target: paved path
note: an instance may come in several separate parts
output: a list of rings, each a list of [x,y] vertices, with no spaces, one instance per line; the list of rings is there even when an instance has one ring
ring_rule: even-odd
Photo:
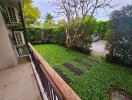
[[[101,53],[102,54],[106,54],[105,46],[106,46],[107,41],[102,40],[98,40],[100,41],[94,42],[92,43],[92,47],[91,48],[93,52]]]

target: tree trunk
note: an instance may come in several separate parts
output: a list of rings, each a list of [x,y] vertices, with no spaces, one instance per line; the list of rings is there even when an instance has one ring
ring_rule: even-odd
[[[76,46],[77,46],[78,40],[77,31],[75,31],[73,39],[73,45]]]
[[[66,28],[66,47],[67,49],[70,48],[71,44],[71,40],[68,30]]]

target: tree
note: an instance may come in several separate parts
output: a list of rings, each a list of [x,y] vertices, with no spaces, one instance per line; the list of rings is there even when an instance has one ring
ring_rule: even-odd
[[[108,31],[109,21],[98,21],[97,24],[97,33],[102,37],[100,38],[104,39],[106,31],[107,32]]]
[[[53,17],[54,18],[50,13],[47,13],[45,17],[44,27],[47,28],[52,28],[54,25]]]
[[[66,45],[68,49],[71,45],[72,44],[77,45],[78,39],[80,37],[84,34],[85,34],[85,29],[87,28],[87,24],[89,24],[94,14],[97,10],[99,8],[111,7],[110,4],[110,2],[113,0],[52,0],[50,3],[58,9],[55,12],[59,15],[61,15],[65,17],[66,19],[67,25],[65,31],[66,29]],[[87,23],[83,28],[81,27],[84,22],[85,18],[88,14],[89,18],[89,19]],[[76,18],[80,18],[80,21],[79,21],[77,26],[76,27],[75,22]],[[73,33],[71,33],[69,27],[70,29],[70,25],[72,25]],[[81,30],[81,32],[78,32],[78,30]]]
[[[81,51],[88,54],[89,52],[90,54],[90,50],[89,47],[91,47],[92,39],[91,41],[91,36],[94,32],[95,34],[96,28],[96,23],[97,25],[96,20],[96,18],[92,17],[91,17],[90,21],[91,19],[90,23],[89,20],[90,16],[86,16],[83,22],[82,23],[82,24],[79,30],[78,29],[78,33],[81,33],[82,29],[85,27],[87,28],[85,29],[83,34],[82,35],[78,37],[77,42],[76,44],[75,42],[73,43],[74,47],[76,47],[80,49],[80,51]],[[80,22],[81,18],[77,18],[75,21],[75,25],[78,26],[78,22]]]
[[[34,2],[31,0],[25,0],[24,5],[24,10],[23,8],[25,20],[26,24],[26,26],[29,26],[37,23],[37,19],[40,18],[40,12],[38,8],[33,6],[32,3]]]
[[[128,5],[124,7],[123,6],[120,10],[116,10],[112,12],[110,19],[111,25],[110,23],[111,31],[111,37],[113,37],[109,39],[108,50],[109,50],[109,54],[107,55],[107,59],[112,62],[121,63],[119,64],[127,65],[131,67],[132,67],[132,27],[131,29],[132,23],[132,5]]]
[[[53,20],[53,15],[52,17],[51,13],[47,13],[46,16],[46,21],[49,20],[52,22]]]

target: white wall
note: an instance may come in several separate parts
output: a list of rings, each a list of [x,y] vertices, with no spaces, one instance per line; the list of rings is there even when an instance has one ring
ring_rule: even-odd
[[[12,46],[11,42],[9,38],[8,33],[9,32],[6,27],[2,16],[1,11],[0,12],[0,70],[6,68],[13,66],[17,64],[17,58],[14,50]]]

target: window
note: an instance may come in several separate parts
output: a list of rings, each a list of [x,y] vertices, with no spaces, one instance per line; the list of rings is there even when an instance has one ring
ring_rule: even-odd
[[[19,22],[18,12],[17,9],[11,7],[7,7],[6,9],[5,7],[5,12],[8,19],[8,22],[11,23],[15,23]]]
[[[21,31],[14,31],[15,38],[17,46],[21,46],[25,44],[24,35],[23,37],[23,32]]]

